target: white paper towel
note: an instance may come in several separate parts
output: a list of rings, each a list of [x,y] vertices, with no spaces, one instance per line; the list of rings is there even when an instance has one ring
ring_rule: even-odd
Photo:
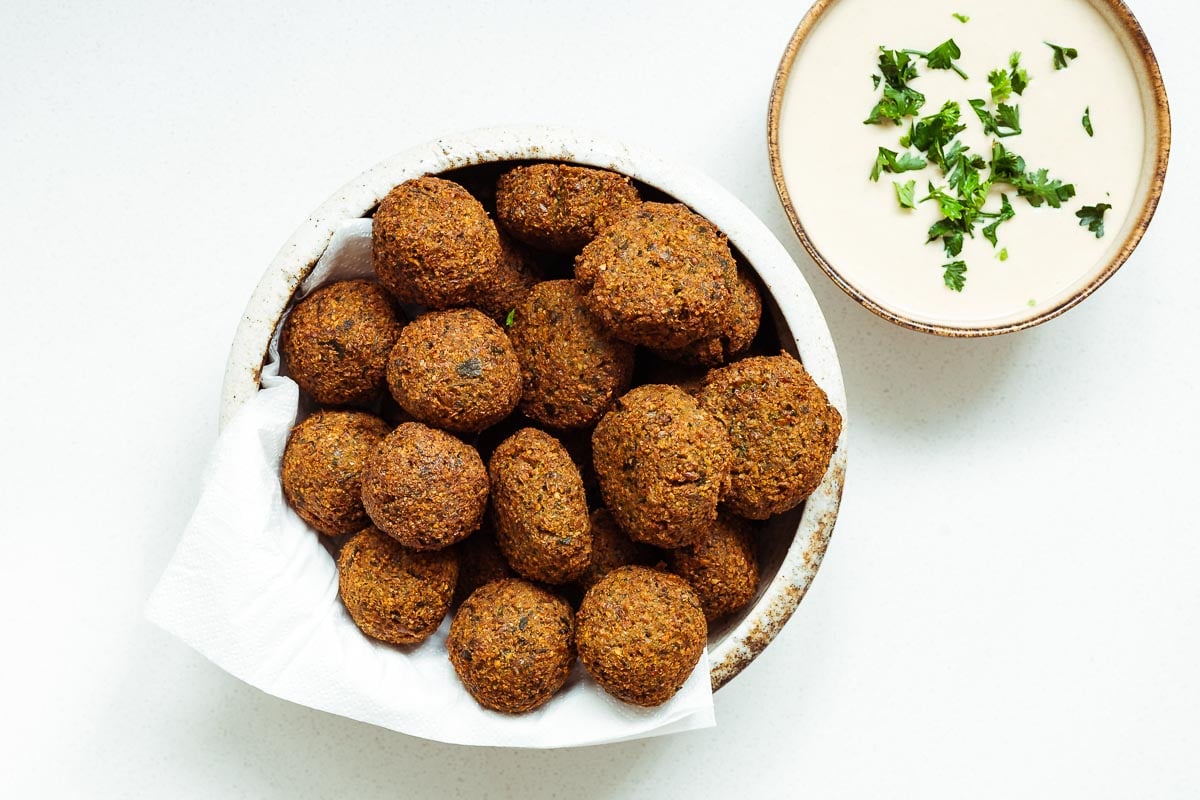
[[[285,504],[278,479],[281,457],[290,431],[300,412],[298,386],[280,373],[276,333],[263,374],[262,389],[242,407],[219,437],[205,472],[201,499],[166,570],[147,604],[146,617],[237,677],[268,693],[300,704],[424,738],[468,745],[550,748],[616,742],[715,725],[707,652],[679,694],[657,709],[641,709],[613,699],[590,680],[577,662],[565,688],[541,709],[522,715],[506,715],[481,708],[461,686],[445,653],[449,617],[434,636],[419,646],[397,647],[375,642],[359,632],[339,600],[336,564],[319,537]],[[344,222],[300,291],[301,295],[327,281],[372,276],[369,218]]]

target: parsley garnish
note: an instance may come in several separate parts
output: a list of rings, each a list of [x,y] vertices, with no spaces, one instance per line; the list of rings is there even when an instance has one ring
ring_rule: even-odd
[[[1077,49],[1053,44],[1049,42],[1044,43],[1053,50],[1054,68],[1057,70],[1067,69],[1070,61],[1078,58],[1079,54]]]
[[[965,125],[960,124],[960,107],[957,102],[947,101],[938,113],[924,117],[911,126],[909,134],[901,140],[902,144],[906,142],[927,155],[932,162],[940,166],[945,166],[944,149],[958,134],[966,129]]]
[[[882,172],[899,173],[923,169],[926,165],[925,159],[910,153],[900,153],[880,147],[879,152],[870,176],[871,180],[877,182]]]
[[[893,180],[893,185],[895,189],[898,202],[901,208],[912,209],[916,209],[915,196],[915,192],[916,180],[909,180],[903,185]]]
[[[1087,227],[1089,231],[1095,234],[1096,238],[1101,238],[1105,235],[1104,218],[1105,212],[1113,207],[1110,204],[1103,203],[1093,206],[1085,206],[1076,212],[1081,227]]]
[[[966,24],[970,21],[970,17],[966,15],[959,13],[953,13],[952,17],[956,19],[961,23]]]
[[[1006,262],[1009,257],[1009,252],[1007,248],[1002,248],[997,255],[997,259],[1002,262]]]
[[[1020,66],[1021,52],[1017,51],[1011,54],[1010,59],[1010,72],[1009,76],[1013,91],[1019,96],[1023,94],[1031,79],[1026,70]]]
[[[990,134],[1003,138],[1021,134],[1019,107],[1011,106],[1004,103],[999,104],[994,114],[986,110],[986,101],[979,99],[973,99],[968,101],[983,125],[985,134]]]
[[[997,104],[1005,102],[1010,99],[1014,89],[1011,76],[1005,69],[997,69],[989,73],[988,79],[991,86],[991,91],[992,101]]]
[[[967,80],[969,76],[953,62],[961,57],[962,53],[959,47],[953,39],[949,39],[928,52],[924,52],[916,50],[905,50],[900,52],[905,54],[917,56],[924,59],[929,69],[952,70],[958,74],[962,79]]]
[[[512,326],[515,320],[515,316],[516,312],[515,308],[509,311],[505,319],[505,327],[508,328]]]
[[[1054,208],[1060,208],[1063,203],[1075,196],[1075,187],[1071,184],[1063,184],[1061,180],[1051,179],[1046,168],[1027,173],[1025,159],[1006,149],[1003,144],[996,142],[993,146],[993,152],[991,165],[992,175],[995,182],[1010,185],[1017,189],[1018,195],[1026,199],[1032,207],[1039,207],[1046,203]]]
[[[949,263],[943,266],[944,274],[943,278],[946,286],[951,289],[957,292],[962,292],[966,281],[965,274],[967,271],[967,267],[966,263],[960,260]]]
[[[1082,120],[1082,124],[1089,137],[1094,137],[1094,131],[1090,114],[1090,106],[1086,108]]]

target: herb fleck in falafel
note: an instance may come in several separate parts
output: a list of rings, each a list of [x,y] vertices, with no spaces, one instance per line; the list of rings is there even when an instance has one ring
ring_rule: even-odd
[[[670,551],[668,556],[672,571],[684,578],[698,595],[708,623],[713,623],[742,609],[752,600],[758,588],[759,574],[754,536],[748,521],[722,512],[702,542],[693,546]]]
[[[785,353],[774,357],[751,357],[709,373],[699,397],[702,408],[717,418],[727,431],[733,450],[730,489],[723,501],[731,511],[746,518],[761,520],[794,508],[817,489],[828,467],[842,429],[842,417],[800,362]]]
[[[611,337],[585,306],[578,288],[572,280],[554,280],[537,284],[516,311],[510,335],[521,369],[523,388],[521,407],[525,414],[538,422],[560,429],[589,427],[601,417],[615,398],[629,388],[634,360],[634,347]]]
[[[374,527],[368,527],[347,541],[339,555],[339,595],[355,623],[367,636],[394,644],[414,644],[423,641],[437,629],[449,609],[458,573],[458,557],[454,548],[425,553],[407,548]]]
[[[498,220],[513,236],[536,248],[565,253],[576,252],[596,236],[599,231],[639,203],[638,192],[627,177],[614,172],[563,164],[543,163],[513,168],[498,180],[496,199]]]
[[[596,236],[576,258],[576,276],[588,307],[615,337],[634,344],[658,348],[678,348],[702,338],[720,335],[728,320],[737,281],[737,269],[726,239],[711,223],[679,204],[644,203]]]
[[[374,524],[406,546],[421,550],[441,549],[461,540],[479,528],[489,494],[487,473],[476,450],[449,434],[416,422],[401,424],[377,445],[369,457],[362,478],[363,507]]]
[[[482,205],[461,186],[448,180],[427,176],[408,181],[393,188],[381,203],[374,216],[372,242],[374,268],[379,280],[401,301],[438,309],[468,304],[474,293],[495,279],[502,255],[498,232]]]
[[[506,579],[487,584],[473,593],[455,613],[447,642],[449,658],[464,687],[484,707],[507,713],[521,713],[537,708],[549,700],[565,683],[575,657],[573,612],[565,601],[545,590],[520,580]]]
[[[352,411],[318,411],[293,428],[282,458],[281,485],[286,501],[307,524],[324,534],[335,536],[356,532],[370,523],[361,500],[361,476],[369,455],[391,429],[384,421],[368,413]]]
[[[610,572],[586,593],[576,617],[577,645],[580,659],[593,679],[609,693],[621,700],[641,706],[658,706],[673,697],[688,679],[699,660],[706,643],[707,629],[699,599],[688,584],[676,575],[640,566],[625,566]]]
[[[388,385],[398,404],[415,418],[430,425],[458,432],[478,432],[500,421],[514,410],[521,397],[520,365],[508,338],[496,323],[473,308],[426,313],[403,329],[391,353],[387,368]]]
[[[321,405],[359,404],[375,399],[383,388],[387,356],[400,331],[392,300],[379,284],[361,280],[346,280],[323,286],[297,303],[284,321],[280,336],[280,350],[284,367],[291,378]]]
[[[577,577],[587,568],[591,553],[591,534],[583,483],[578,469],[561,443],[542,431],[527,427],[506,440],[496,449],[489,463],[492,504],[498,544],[513,569],[523,577],[552,584],[566,583]]]
[[[593,434],[593,459],[606,507],[624,531],[634,540],[668,549],[698,542],[716,518],[718,501],[727,486],[731,456],[729,439],[719,422],[699,407],[696,400],[674,385],[645,385],[634,389],[618,400],[597,426]]]

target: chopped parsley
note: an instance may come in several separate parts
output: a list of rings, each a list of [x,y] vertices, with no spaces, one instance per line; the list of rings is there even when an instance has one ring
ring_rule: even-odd
[[[901,208],[912,209],[916,209],[915,194],[916,180],[909,180],[903,185],[893,180],[893,185],[895,189],[898,202]]]
[[[967,24],[970,20],[970,16],[959,13],[953,13],[952,17],[964,24]]]
[[[515,308],[509,311],[505,319],[505,327],[510,328],[514,324],[516,311]]]
[[[1079,55],[1077,49],[1053,44],[1049,42],[1044,43],[1053,50],[1053,61],[1055,70],[1067,69],[1070,61],[1077,59]]]
[[[1105,212],[1112,208],[1111,204],[1101,203],[1094,206],[1085,206],[1076,212],[1076,217],[1080,220],[1079,224],[1095,234],[1096,238],[1101,238],[1105,235],[1104,218]]]
[[[1094,131],[1091,119],[1090,110],[1090,105],[1085,110],[1082,120],[1082,125],[1089,137],[1094,137]]]
[[[961,293],[965,285],[966,279],[967,266],[965,262],[960,260],[943,265],[943,279],[946,286],[952,290]]]
[[[987,77],[991,98],[967,100],[985,135],[992,138],[990,154],[973,152],[958,136],[967,130],[959,101],[947,100],[936,113],[921,115],[927,97],[911,85],[919,77],[918,64],[921,59],[929,69],[952,70],[966,80],[968,75],[955,63],[963,54],[952,38],[930,51],[879,47],[878,73],[871,76],[875,90],[883,89],[864,124],[893,125],[907,128],[900,136],[898,151],[880,146],[869,179],[878,182],[883,173],[897,174],[936,167],[944,183],[928,180],[924,198],[916,196],[917,179],[892,182],[899,208],[914,209],[920,204],[935,203],[940,217],[927,231],[927,243],[939,242],[949,262],[942,266],[945,287],[961,293],[966,285],[967,263],[960,258],[967,237],[975,239],[977,228],[996,251],[1000,262],[1008,261],[1009,249],[998,247],[1002,226],[1018,215],[1011,194],[1024,199],[1030,207],[1060,208],[1077,194],[1074,185],[1052,176],[1047,168],[1031,169],[1024,159],[1001,141],[1022,134],[1020,107],[1011,101],[1026,91],[1032,78],[1021,65],[1022,53],[1013,51],[1006,66],[991,71]],[[1080,225],[1103,237],[1103,215],[1111,206],[1102,204],[1077,211]],[[1056,68],[1060,70],[1079,55],[1074,49],[1049,45],[1055,50]],[[1089,106],[1084,115],[1084,128],[1092,135]],[[970,18],[955,14],[964,24]],[[998,193],[999,205],[991,202]]]

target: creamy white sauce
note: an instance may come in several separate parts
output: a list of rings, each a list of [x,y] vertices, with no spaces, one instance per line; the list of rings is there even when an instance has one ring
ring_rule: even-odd
[[[827,9],[798,52],[782,101],[779,136],[782,172],[799,217],[815,247],[851,285],[886,308],[920,322],[956,326],[1006,323],[1033,316],[1071,297],[1096,274],[1122,242],[1136,202],[1145,149],[1144,113],[1136,76],[1119,39],[1104,17],[1085,0],[1007,0],[1000,2],[944,0],[837,0]],[[919,76],[911,85],[927,97],[920,116],[936,113],[946,99],[959,101],[967,129],[959,138],[990,160],[991,143],[967,101],[974,97],[990,100],[989,71],[1007,65],[1010,53],[1020,50],[1032,81],[1023,95],[1008,101],[1019,106],[1023,134],[1002,139],[1007,148],[1025,157],[1029,169],[1048,168],[1051,176],[1075,185],[1077,195],[1059,209],[1031,207],[1009,187],[995,187],[987,209],[998,208],[1000,191],[1008,192],[1017,217],[999,227],[999,247],[993,249],[978,227],[958,258],[969,265],[964,292],[954,292],[943,285],[941,265],[950,262],[939,242],[924,244],[926,230],[941,217],[934,201],[907,212],[899,207],[891,181],[917,180],[917,200],[927,195],[927,183],[946,184],[938,168],[867,180],[879,146],[902,152],[898,142],[905,128],[862,124],[879,96],[868,77],[877,70],[878,46],[928,51],[952,37],[964,53],[958,63],[971,78],[967,82],[951,71],[932,71],[918,59]],[[1112,204],[1105,217],[1106,237],[1097,240],[1074,215],[1082,205]],[[1054,70],[1052,52],[1043,41],[1076,48],[1080,56],[1065,70]],[[1095,136],[1088,138],[1081,121],[1089,105]],[[952,17],[955,11],[971,17],[965,25]],[[1008,261],[997,260],[1001,248],[1008,249]]]

